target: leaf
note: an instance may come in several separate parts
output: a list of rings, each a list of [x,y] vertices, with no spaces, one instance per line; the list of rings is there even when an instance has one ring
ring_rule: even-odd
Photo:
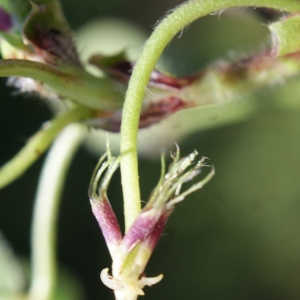
[[[57,282],[57,286],[53,300],[80,300],[84,299],[84,292],[82,286],[78,280],[69,272],[64,269],[59,269],[59,274]]]
[[[7,297],[11,297],[15,296],[19,294],[23,291],[24,285],[24,281],[22,269],[10,246],[6,241],[0,232],[0,298],[3,299]]]
[[[300,22],[300,14],[295,14],[289,15],[274,23],[268,26],[271,31],[272,35],[273,51],[276,56],[281,56],[291,54],[300,51],[300,42],[299,38]]]
[[[37,0],[31,1],[32,5],[32,10],[24,26],[23,30],[25,37],[34,47],[37,53],[47,62],[54,64],[67,63],[78,66],[81,65],[73,42],[71,32],[68,24],[63,14],[61,6],[59,2],[54,0]]]

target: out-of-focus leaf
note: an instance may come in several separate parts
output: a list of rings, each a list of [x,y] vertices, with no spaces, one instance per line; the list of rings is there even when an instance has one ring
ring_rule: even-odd
[[[75,277],[69,272],[64,269],[59,269],[59,274],[57,282],[57,286],[55,294],[53,300],[80,300],[84,299],[84,292],[81,285]]]
[[[27,0],[0,0],[0,7],[5,11],[11,16],[14,23],[14,29],[17,30],[21,31],[23,23],[28,14],[30,10],[30,2]]]
[[[92,55],[99,54],[106,56],[113,56],[126,52],[126,57],[130,61],[136,60],[143,44],[146,40],[147,36],[143,30],[128,21],[110,18],[110,19],[95,20],[82,27],[76,34],[76,43],[80,53],[81,59],[86,62]]]
[[[59,266],[57,276],[56,287],[53,298],[50,300],[80,300],[85,299],[85,293],[83,288],[80,282],[70,271],[63,267]],[[30,264],[29,260],[25,259],[21,259],[21,264],[24,275],[24,282],[26,283],[26,287],[30,285],[30,280],[31,276],[30,269]],[[0,300],[28,300],[25,292],[21,295],[14,294],[14,296],[8,296],[4,298],[0,292]]]
[[[22,269],[16,257],[15,257],[11,248],[5,240],[0,232],[0,299],[13,299],[13,297],[19,294],[23,291],[24,285],[24,281],[23,276]]]
[[[28,49],[23,42],[22,37],[22,32],[23,24],[30,10],[30,5],[29,1],[23,0],[0,0],[0,19],[1,17],[0,26],[0,36],[2,37],[1,44],[1,51],[4,58],[9,58],[16,55],[17,49],[28,52]],[[11,45],[15,49],[11,49]]]
[[[23,31],[25,36],[33,45],[36,49],[36,52],[46,61],[52,63],[69,63],[78,66],[80,65],[79,59],[73,42],[69,26],[63,14],[61,6],[58,1],[34,0],[36,1],[31,1],[32,5],[32,10],[24,26]]]
[[[6,32],[11,30],[12,26],[12,19],[10,15],[3,9],[0,6],[0,31]]]
[[[290,54],[300,51],[300,42],[298,37],[300,28],[300,14],[289,15],[274,23],[268,26],[272,34],[273,50],[274,54],[278,56]]]

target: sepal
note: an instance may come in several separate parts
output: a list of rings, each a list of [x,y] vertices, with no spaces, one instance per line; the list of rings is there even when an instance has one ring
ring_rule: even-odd
[[[144,273],[147,264],[163,231],[164,227],[176,204],[183,200],[189,194],[203,187],[215,174],[214,168],[200,181],[181,193],[181,189],[183,185],[201,173],[202,168],[208,166],[206,163],[207,158],[203,157],[197,161],[197,150],[186,157],[180,159],[180,151],[178,145],[176,152],[171,155],[173,161],[166,174],[165,159],[164,151],[161,157],[162,166],[161,175],[157,185],[151,195],[148,202],[129,229],[122,238],[119,225],[107,197],[107,191],[109,184],[114,172],[118,168],[121,157],[116,158],[112,156],[108,143],[107,145],[107,153],[101,157],[92,176],[89,194],[93,212],[98,222],[103,234],[113,260],[112,267],[112,275],[108,275],[108,269],[104,269],[101,273],[101,279],[105,285],[114,290],[116,298],[126,300],[135,299],[140,295],[145,294],[142,290],[145,285],[151,285],[157,283],[162,279],[162,275],[152,278],[147,278]]]

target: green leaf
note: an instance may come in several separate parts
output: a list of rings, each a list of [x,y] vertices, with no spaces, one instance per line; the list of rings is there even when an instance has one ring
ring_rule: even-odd
[[[84,299],[84,294],[83,289],[80,283],[72,274],[64,269],[60,269],[57,284],[57,286],[53,300],[80,300]]]
[[[0,299],[8,299],[13,297],[19,294],[23,291],[24,285],[24,281],[22,269],[16,257],[15,257],[11,248],[4,238],[0,231]]]
[[[285,17],[277,22],[273,23],[274,24],[269,25],[272,35],[273,51],[276,56],[280,56],[298,52],[300,51],[300,41],[299,37],[300,29],[300,15],[298,12],[297,14],[293,14]]]

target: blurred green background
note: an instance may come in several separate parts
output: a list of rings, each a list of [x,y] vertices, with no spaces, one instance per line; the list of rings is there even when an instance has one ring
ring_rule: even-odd
[[[300,140],[299,79],[295,78],[276,87],[267,87],[262,91],[244,95],[232,103],[179,113],[160,125],[140,132],[142,156],[140,162],[140,178],[143,201],[147,199],[159,176],[160,164],[157,158],[161,147],[172,148],[172,143],[179,142],[183,156],[196,149],[203,155],[207,156],[215,166],[217,174],[205,188],[189,197],[175,209],[146,271],[148,277],[164,273],[164,281],[151,288],[145,288],[146,295],[143,299],[259,300],[287,300],[300,299]],[[101,284],[99,277],[100,270],[111,265],[110,258],[97,224],[91,212],[87,194],[88,181],[98,158],[82,147],[76,156],[67,180],[59,216],[58,241],[58,261],[75,279],[77,293],[79,286],[86,300],[113,299],[112,292]],[[165,52],[159,67],[177,74],[188,74],[208,65],[217,59],[230,60],[266,48],[269,40],[267,26],[270,20],[257,9],[235,9],[199,20],[184,30],[181,38],[175,38]],[[157,20],[181,1],[95,0],[78,1],[64,0],[62,4],[72,28],[78,30],[89,21],[97,19],[95,34],[99,34],[99,40],[93,38],[94,42],[103,46],[103,52],[118,48],[116,41],[121,40],[120,33],[127,30],[126,40],[133,40],[133,56],[137,54],[142,40],[149,35]],[[51,115],[47,102],[33,97],[18,95],[1,80],[0,103],[0,164],[6,162],[23,146],[26,141]],[[0,191],[0,229],[13,247],[17,255],[27,260],[30,250],[30,223],[34,196],[43,159],[41,159],[17,181]],[[122,200],[118,174],[116,175],[110,190],[109,197],[119,217],[122,218]],[[79,48],[83,55],[90,45],[82,43]],[[130,22],[127,28],[120,20]]]

